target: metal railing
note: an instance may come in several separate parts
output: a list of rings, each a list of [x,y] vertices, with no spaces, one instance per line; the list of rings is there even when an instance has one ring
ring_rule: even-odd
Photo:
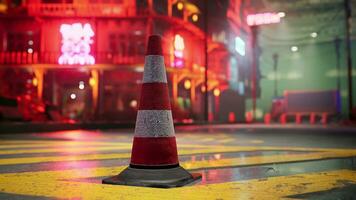
[[[28,4],[27,6],[29,15],[34,16],[92,16],[122,16],[120,17],[134,16],[136,13],[136,9],[135,7],[118,4],[106,3],[108,4],[99,3],[101,4],[85,4],[81,5],[77,4],[68,4],[46,3],[39,3],[35,4]]]
[[[58,64],[58,59],[60,56],[60,52],[33,52],[31,53],[18,51],[16,52],[0,52],[0,64]],[[98,52],[93,55],[95,58],[97,64],[136,64],[144,62],[144,55],[136,54],[129,55],[120,53],[102,52]]]
[[[60,52],[39,52],[35,51],[31,53],[24,51],[14,51],[12,52],[0,52],[0,65],[4,65],[8,64],[12,65],[29,64],[58,64],[58,60],[60,56]],[[116,53],[110,52],[98,52],[91,54],[94,56],[96,64],[106,64],[129,65],[135,65],[140,64],[140,65],[144,63],[145,55],[141,53],[134,53],[130,54],[123,52]],[[190,60],[183,60],[184,64],[184,69],[190,69],[193,65],[194,61]],[[173,66],[174,64],[169,62],[171,62],[169,53],[164,55],[167,66]],[[175,68],[180,68],[179,66]]]
[[[0,64],[34,64],[39,63],[39,57],[38,52],[29,53],[24,51],[24,52],[19,51],[17,52],[0,52]]]

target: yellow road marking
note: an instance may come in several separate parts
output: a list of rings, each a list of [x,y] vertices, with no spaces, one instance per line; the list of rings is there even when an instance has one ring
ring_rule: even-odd
[[[57,171],[32,172],[0,174],[0,192],[24,195],[41,196],[53,198],[84,199],[154,199],[162,198],[167,199],[270,199],[282,199],[289,195],[326,190],[342,186],[342,181],[356,182],[356,171],[344,170],[279,177],[275,177],[259,180],[251,180],[205,185],[199,185],[187,187],[170,189],[159,189],[138,187],[118,186],[72,181],[70,179],[88,178],[110,176],[118,173],[127,166],[118,167],[87,168]],[[199,160],[183,162],[180,164],[188,169],[200,169],[204,168],[238,166],[295,161],[302,161],[319,159],[332,158],[356,156],[356,149],[340,149],[285,147],[227,146],[191,145],[181,144],[179,150],[179,155],[216,153],[250,151],[266,151],[270,150],[283,151],[307,151],[307,153],[278,155],[258,156],[219,159],[213,160]],[[18,158],[10,158],[0,159],[0,165],[66,161],[95,160],[126,158],[130,158],[130,153],[117,153],[115,154],[97,154]],[[70,152],[85,150],[84,145],[88,145],[88,142],[70,142],[70,145],[65,145],[68,141],[50,143],[51,149],[1,150],[4,154],[15,151],[19,153],[46,151],[69,151],[58,147],[64,144],[64,148],[75,147]],[[111,149],[131,148],[131,143],[112,143],[116,146],[109,146],[87,147],[91,150],[96,151]],[[103,142],[94,142],[90,145],[97,145],[108,144]],[[39,145],[49,145],[40,141]],[[195,149],[183,149],[193,147]]]
[[[356,156],[356,150],[339,149],[335,150],[316,152],[311,152],[303,154],[272,155],[268,156],[263,155],[247,157],[227,159],[222,159],[217,162],[227,162],[230,166],[232,162],[233,163],[245,163],[249,165],[252,164],[291,161],[312,160],[319,159],[334,158]],[[52,162],[74,161],[87,160],[119,159],[126,158],[130,158],[131,154],[129,153],[112,153],[110,154],[80,154],[76,155],[56,156],[27,157],[13,158],[8,158],[0,159],[0,165],[27,164],[33,163]],[[183,149],[179,148],[177,152],[181,155],[199,154],[216,153],[236,152],[247,151],[252,151],[275,150],[279,147],[224,147],[222,148],[196,149]],[[207,166],[208,162],[204,164]]]
[[[265,142],[262,140],[251,140],[250,143],[255,144],[261,144]]]
[[[79,144],[83,143],[98,144],[117,144],[114,142],[106,142],[104,141],[100,142],[96,141],[92,141],[88,140],[89,141],[81,140],[83,141],[67,140],[0,140],[0,144],[33,144],[37,143],[46,144],[59,144],[63,143],[68,144]]]
[[[222,139],[224,140],[219,140],[220,143],[228,143],[236,140],[234,139]]]
[[[67,147],[74,146],[72,147],[83,146],[97,145],[110,146],[119,146],[132,145],[132,143],[112,142],[108,142],[102,141],[104,142],[81,141],[59,141],[37,140],[30,140],[26,141],[22,140],[0,140],[0,149],[13,148],[37,147],[54,147],[63,146]],[[294,151],[344,151],[355,150],[353,149],[327,148],[321,148],[299,147],[273,146],[241,146],[235,147],[237,146],[215,145],[209,145],[187,144],[178,144],[178,147],[201,148],[205,148],[234,149],[238,148],[242,151],[263,150],[274,150],[281,151],[279,150]],[[26,144],[22,144],[26,146],[12,144],[11,146],[2,144],[7,142],[12,143],[20,142],[21,143],[28,143]],[[40,146],[37,146],[39,142]]]
[[[207,137],[209,138],[205,138],[200,141],[206,142],[213,141],[217,140],[216,139],[216,138]]]
[[[83,146],[111,146],[118,145],[118,143],[105,143],[93,142],[95,143],[89,142],[65,142],[61,143],[52,143],[54,144],[48,143],[50,144],[44,143],[38,143],[20,144],[14,144],[2,145],[1,144],[0,149],[17,148],[29,148],[46,147],[55,147],[62,146],[67,147],[74,146],[72,147]],[[131,145],[131,143],[119,143],[122,144]]]
[[[131,145],[110,146],[98,147],[84,147],[76,148],[70,147],[54,148],[34,149],[29,149],[9,150],[0,150],[0,155],[17,154],[22,154],[41,153],[72,153],[96,151],[118,150],[131,150],[131,146],[133,145],[129,144]]]
[[[306,161],[323,159],[347,157],[356,156],[356,151],[352,152],[322,152],[306,154],[293,154],[283,155],[255,156],[232,158],[221,159],[199,160],[198,161],[182,163],[182,166],[193,169],[198,169],[207,168],[207,166],[212,167],[223,167],[244,166],[257,165],[277,163],[293,162],[300,161]]]
[[[10,158],[8,158],[0,159],[0,165],[27,164],[33,163],[52,162],[72,161],[89,160],[94,160],[113,159],[130,158],[131,154],[132,153],[117,153],[113,154],[91,154],[77,155],[55,156],[50,156],[32,157]],[[178,151],[180,155],[185,155],[203,153],[219,153],[233,151],[237,151],[241,148],[232,148],[228,149],[191,149],[193,150],[179,149]]]
[[[50,162],[58,162],[71,161],[92,160],[116,159],[121,158],[128,158],[132,155],[129,153],[118,153],[116,154],[92,154],[86,155],[88,154],[81,155],[77,155],[57,156],[35,157],[28,157],[14,158],[10,158],[0,159],[0,165],[4,165],[25,164],[37,163]]]
[[[268,150],[285,151],[310,151],[310,152],[302,154],[275,155],[267,156],[256,156],[237,158],[232,158],[209,161],[197,161],[192,164],[198,168],[203,168],[204,166],[211,165],[215,166],[220,165],[224,166],[262,164],[274,162],[282,162],[293,161],[310,160],[330,158],[347,157],[356,155],[356,150],[352,149],[329,149],[321,148],[279,147],[267,147],[245,146],[224,146],[194,145],[182,144],[178,150],[180,155],[182,155],[216,153],[239,152],[246,151],[264,151]],[[58,152],[68,153],[69,152],[83,152],[94,151],[117,150],[123,149],[129,151],[122,153],[98,154],[85,154],[54,156],[23,157],[17,158],[8,158],[0,159],[0,165],[28,164],[32,163],[53,162],[75,161],[86,160],[120,159],[125,158],[130,158],[131,143],[109,143],[117,145],[113,146],[108,146],[108,145],[96,147],[82,147],[82,145],[95,145],[108,144],[103,142],[88,142],[84,141],[80,142],[72,141],[52,141],[51,143],[56,147],[60,146],[64,148],[23,149],[15,150],[0,150],[0,154],[22,154],[35,153]],[[40,144],[46,145],[47,141],[43,144],[42,141],[36,141]],[[195,149],[184,149],[187,148],[191,148],[195,146]],[[311,151],[319,151],[314,153]]]
[[[114,150],[131,150],[132,144],[130,143],[121,143],[113,145],[97,146],[92,146],[81,144],[77,144],[73,145],[73,144],[68,145],[57,144],[55,146],[51,146],[47,148],[42,148],[22,149],[0,150],[0,155],[19,154],[43,153],[65,153],[72,152],[70,153],[87,152],[103,151]],[[186,145],[184,144],[179,146],[181,149],[186,148],[200,148],[204,147],[206,148],[208,146],[190,145]],[[56,148],[56,147],[60,147],[61,148]]]
[[[0,149],[19,148],[37,148],[42,147],[42,148],[46,147],[50,148],[57,147],[71,147],[86,146],[84,147],[91,146],[123,146],[132,145],[132,143],[114,142],[100,142],[80,141],[51,141],[38,141],[26,142],[21,142],[18,144],[13,144],[16,142],[10,142],[8,145],[7,142],[1,141],[0,144]],[[205,145],[199,145],[185,144],[181,144],[180,146],[188,148],[195,148],[208,147]]]
[[[93,168],[58,171],[32,172],[4,174],[0,174],[0,191],[13,194],[66,199],[116,199],[195,199],[272,199],[281,199],[287,196],[305,193],[321,191],[343,186],[342,181],[347,181],[356,183],[356,172],[349,170],[339,170],[335,171],[295,175],[280,177],[273,177],[260,180],[257,179],[231,182],[205,185],[200,185],[169,189],[161,189],[140,187],[107,185],[83,182],[74,182],[67,179],[73,179],[111,176],[120,172],[125,167],[119,167],[115,168]]]

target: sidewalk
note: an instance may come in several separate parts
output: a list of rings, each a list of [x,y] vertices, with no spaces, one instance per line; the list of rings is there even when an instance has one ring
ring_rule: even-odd
[[[67,130],[76,130],[81,129],[85,130],[108,129],[133,129],[135,125],[134,123],[110,122],[86,122],[76,123],[36,122],[2,122],[0,125],[0,133],[17,133],[40,132],[47,132]],[[178,130],[191,131],[202,128],[207,129],[224,129],[222,130],[231,129],[244,129],[246,130],[253,129],[278,130],[332,130],[347,131],[356,132],[356,125],[352,123],[334,123],[327,125],[316,124],[312,125],[308,124],[296,124],[292,123],[286,124],[265,124],[261,123],[239,124],[216,124],[218,123],[210,124],[200,123],[190,124],[176,123],[175,125]]]
[[[123,128],[121,129],[130,128],[134,128],[134,124],[132,123],[109,122],[111,123],[105,122],[90,122],[78,123],[44,122],[9,122],[5,123],[3,122],[1,123],[0,124],[0,134],[3,133],[16,133],[39,132],[49,132],[53,131],[72,130],[82,129],[86,130],[105,129],[110,129]]]

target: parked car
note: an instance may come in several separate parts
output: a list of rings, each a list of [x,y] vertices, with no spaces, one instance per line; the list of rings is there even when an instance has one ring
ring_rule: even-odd
[[[0,120],[23,120],[21,111],[19,107],[18,100],[14,98],[12,98],[4,97],[0,96]]]

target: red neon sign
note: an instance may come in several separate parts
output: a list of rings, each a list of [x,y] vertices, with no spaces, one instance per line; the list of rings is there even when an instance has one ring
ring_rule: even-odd
[[[184,65],[184,56],[183,52],[185,47],[184,42],[184,41],[183,37],[178,34],[176,34],[174,40],[174,62],[173,66],[180,68],[182,68]]]
[[[62,36],[62,40],[61,53],[62,53],[57,62],[62,65],[66,64],[71,65],[79,64],[80,65],[90,64],[95,64],[95,59],[90,53],[91,49],[90,46],[93,42],[92,38],[94,34],[90,24],[87,23],[83,25],[80,23],[76,23],[72,24],[62,24],[60,27],[60,32]]]
[[[268,24],[279,23],[281,20],[281,16],[277,13],[261,13],[257,14],[251,14],[247,16],[247,24],[250,26],[255,26],[259,25]]]

